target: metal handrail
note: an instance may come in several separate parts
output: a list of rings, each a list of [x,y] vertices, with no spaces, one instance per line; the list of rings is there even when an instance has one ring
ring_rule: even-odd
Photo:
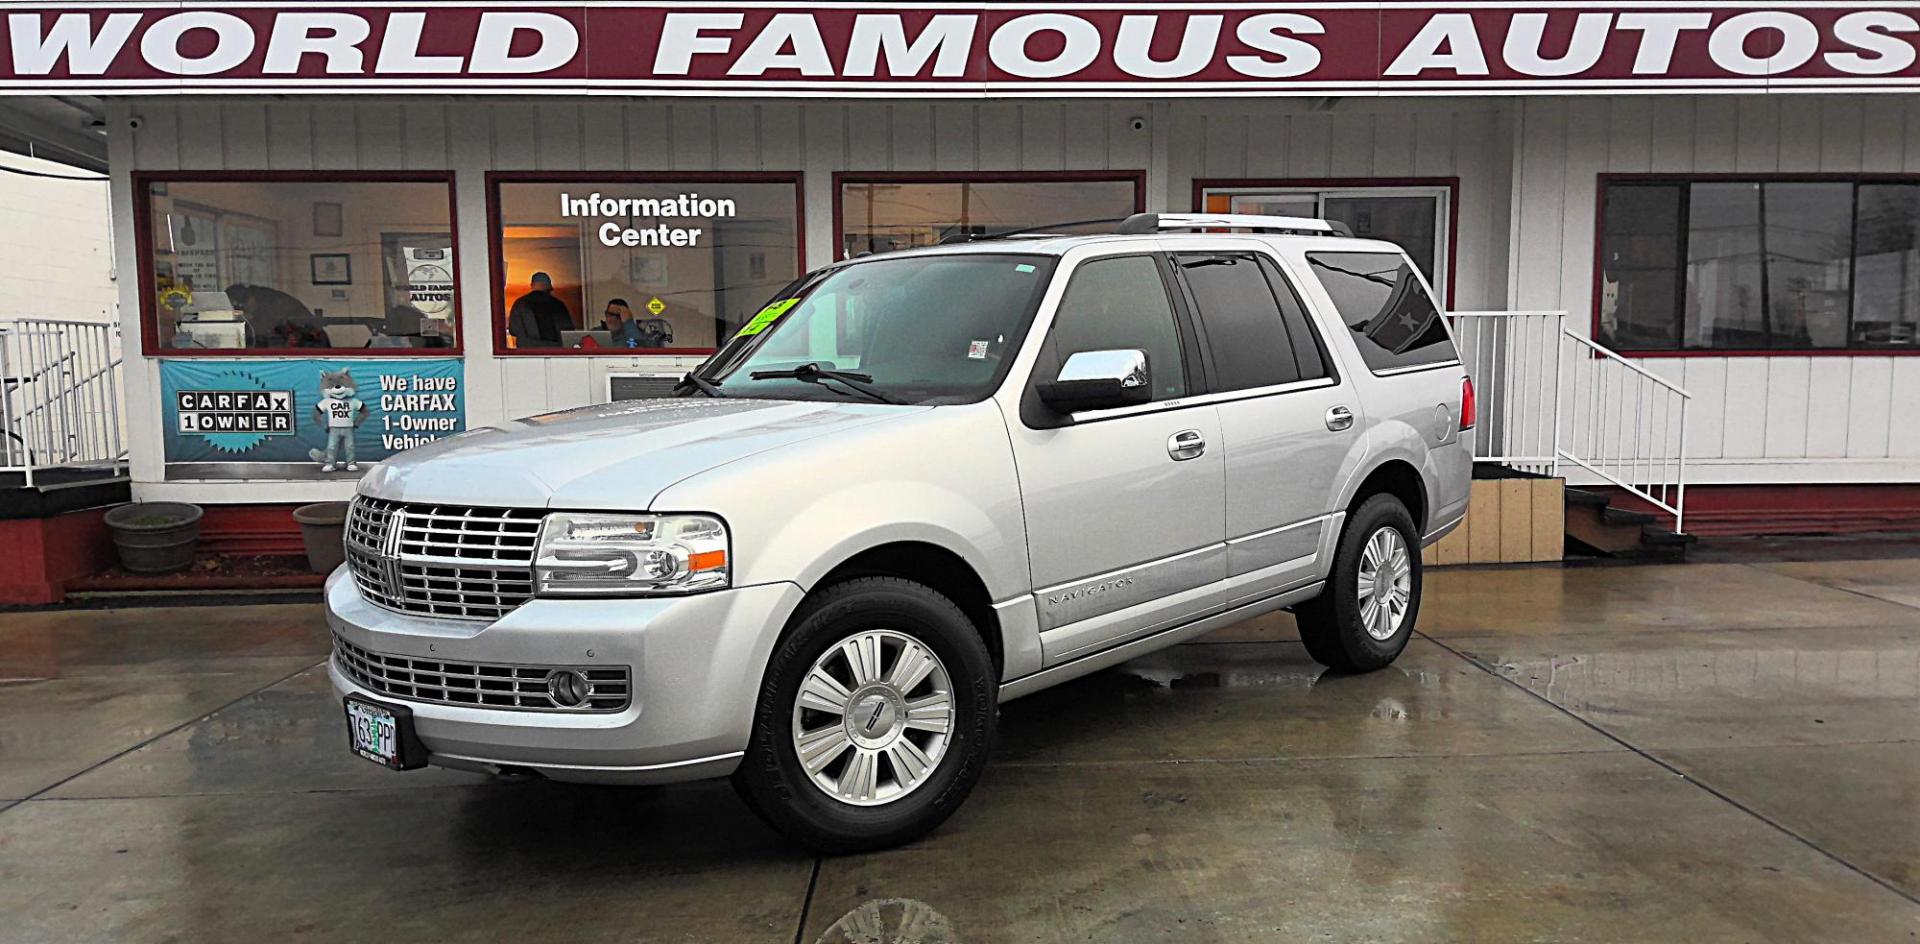
[[[46,319],[15,319],[0,322],[0,472],[22,473],[26,485],[34,486],[38,472],[63,468],[105,469],[119,475],[126,461],[120,401],[120,366],[118,325]]]
[[[1450,313],[1461,357],[1475,383],[1481,411],[1472,439],[1475,461],[1560,477],[1562,463],[1573,465],[1599,480],[1618,487],[1672,516],[1676,532],[1684,529],[1688,390],[1569,328],[1564,311],[1471,311]]]

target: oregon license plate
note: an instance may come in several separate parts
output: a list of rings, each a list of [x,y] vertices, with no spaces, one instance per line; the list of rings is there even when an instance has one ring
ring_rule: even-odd
[[[349,740],[352,751],[363,758],[397,770],[407,768],[403,745],[408,734],[407,726],[411,720],[390,708],[349,697],[345,701],[345,709],[349,726]]]

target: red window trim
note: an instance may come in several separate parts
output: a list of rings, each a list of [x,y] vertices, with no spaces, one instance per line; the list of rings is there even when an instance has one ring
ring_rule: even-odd
[[[1589,337],[1598,341],[1603,279],[1605,205],[1608,186],[1614,182],[1645,183],[1743,182],[1824,182],[1920,184],[1920,174],[1903,173],[1789,172],[1745,173],[1738,172],[1636,173],[1601,173],[1596,175]],[[1920,346],[1906,348],[1887,347],[1771,349],[1613,349],[1622,356],[1638,359],[1715,357],[1719,358],[1780,357],[1829,358],[1920,356]]]
[[[244,183],[267,182],[306,183],[418,183],[439,184],[445,186],[456,287],[460,277],[460,247],[454,172],[449,171],[133,171],[129,177],[133,193],[137,287],[139,297],[141,348],[144,357],[185,358],[358,358],[463,357],[465,305],[457,288],[454,300],[454,345],[443,348],[289,348],[179,349],[161,347],[158,340],[151,211],[151,190],[153,183]]]
[[[1445,261],[1447,288],[1445,306],[1450,311],[1454,308],[1457,276],[1458,230],[1460,198],[1460,179],[1456,176],[1438,177],[1332,177],[1310,178],[1195,178],[1192,183],[1191,206],[1193,212],[1204,212],[1204,193],[1210,189],[1273,189],[1278,188],[1355,189],[1397,187],[1417,187],[1444,188],[1448,191],[1447,252]]]
[[[485,174],[488,238],[488,255],[492,321],[492,355],[502,357],[621,357],[674,355],[687,356],[708,356],[719,347],[633,348],[510,348],[507,343],[507,315],[504,280],[503,223],[500,204],[500,185],[504,183],[703,183],[785,183],[793,186],[795,197],[795,244],[797,272],[807,272],[805,248],[805,195],[802,172],[588,171],[496,171]]]
[[[1141,170],[1057,170],[1053,171],[960,171],[938,172],[903,171],[851,171],[835,172],[832,177],[833,198],[831,255],[836,262],[840,261],[844,243],[843,195],[846,184],[885,183],[1035,183],[1058,182],[1130,182],[1134,187],[1135,201],[1134,212],[1145,212],[1146,171]]]

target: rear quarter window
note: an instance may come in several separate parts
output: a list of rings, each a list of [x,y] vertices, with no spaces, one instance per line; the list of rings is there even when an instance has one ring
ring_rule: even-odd
[[[1307,253],[1311,270],[1328,293],[1368,367],[1375,372],[1448,363],[1458,359],[1437,305],[1403,256],[1391,253],[1367,252]]]

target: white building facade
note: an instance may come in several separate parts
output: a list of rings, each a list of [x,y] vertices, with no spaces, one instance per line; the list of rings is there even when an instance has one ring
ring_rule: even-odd
[[[869,29],[833,5],[800,25],[778,4],[675,27],[672,6],[611,3],[563,8],[575,50],[546,21],[502,21],[492,35],[472,17],[521,7],[454,4],[466,24],[408,26],[385,8],[359,11],[375,27],[359,46],[347,20],[288,26],[237,3],[230,18],[169,25],[166,9],[142,11],[113,57],[104,25],[44,76],[24,74],[22,50],[45,59],[67,6],[40,4],[3,87],[26,95],[66,87],[98,96],[108,142],[117,269],[125,329],[132,475],[139,496],[213,503],[295,503],[350,495],[351,476],[316,473],[299,457],[244,458],[272,429],[198,430],[211,449],[183,443],[183,400],[213,365],[283,363],[377,373],[393,393],[440,390],[428,363],[453,362],[459,409],[359,397],[434,434],[631,395],[697,364],[798,273],[861,252],[1052,222],[1199,210],[1324,215],[1406,246],[1457,310],[1566,311],[1568,326],[1690,392],[1686,477],[1702,527],[1736,531],[1825,515],[1840,528],[1920,521],[1920,359],[1920,25],[1901,10],[1785,4],[1662,11],[1573,3],[1533,16],[1478,7],[1295,5],[1278,14],[1241,5],[1070,5],[1042,14],[987,5],[911,5]],[[380,74],[403,54],[528,65],[529,76]],[[544,336],[519,306],[536,270],[549,274],[562,313]],[[647,29],[646,75],[590,55]],[[949,64],[939,42],[957,10],[977,16],[969,46]],[[247,285],[271,287],[286,318],[270,325]],[[1197,30],[1215,40],[1178,76]],[[92,55],[100,75],[71,75],[75,54]],[[186,246],[194,226],[218,238],[213,250]],[[1368,49],[1365,67],[1342,64],[1349,49]],[[155,50],[182,60],[156,72]],[[410,27],[412,47],[386,51]]]

